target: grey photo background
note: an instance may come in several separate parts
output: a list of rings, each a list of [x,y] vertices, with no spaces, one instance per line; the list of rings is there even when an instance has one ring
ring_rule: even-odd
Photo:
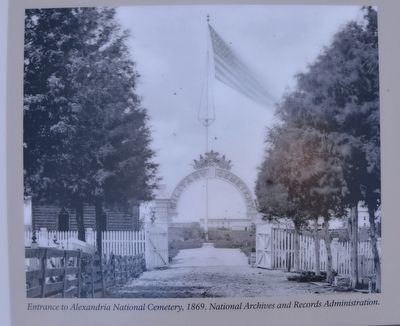
[[[206,53],[209,41],[206,15],[210,14],[210,23],[240,57],[247,64],[256,72],[263,85],[278,103],[283,95],[295,87],[295,74],[306,71],[307,65],[313,63],[324,47],[329,45],[334,34],[350,20],[360,21],[363,17],[359,6],[259,6],[158,6],[118,7],[117,15],[123,27],[129,29],[132,35],[128,42],[139,76],[137,93],[142,97],[142,105],[148,109],[153,140],[152,146],[156,152],[155,160],[159,164],[159,175],[164,179],[160,182],[166,185],[165,193],[171,193],[176,184],[186,175],[192,171],[191,161],[204,151],[204,128],[197,119],[206,65]],[[264,156],[266,128],[271,127],[276,120],[274,102],[267,106],[260,105],[218,81],[214,81],[213,86],[216,120],[210,127],[209,148],[224,154],[233,162],[233,169],[250,188],[254,188],[258,170]],[[245,208],[239,194],[224,183],[210,180],[210,217],[239,217],[244,214]],[[180,201],[178,221],[194,221],[205,215],[204,196],[204,182],[200,182],[188,188]],[[219,193],[226,194],[222,199]]]
[[[257,281],[248,265],[254,258],[257,267],[309,271],[314,260],[312,250],[307,250],[310,262],[301,262],[301,239],[297,237],[294,254],[290,247],[285,254],[272,249],[275,258],[262,258],[264,236],[258,227],[261,218],[293,220],[296,234],[307,231],[307,222],[323,217],[328,260],[315,244],[315,273],[322,281],[321,270],[326,269],[327,283],[333,283],[333,269],[341,276],[351,274],[351,287],[365,287],[380,293],[380,260],[378,252],[375,211],[380,204],[380,156],[377,12],[372,7],[348,6],[205,6],[88,8],[36,9],[26,11],[24,77],[24,180],[26,196],[31,196],[31,217],[25,216],[28,232],[32,227],[33,235],[25,232],[25,244],[33,250],[36,242],[43,246],[44,233],[39,228],[63,232],[77,228],[80,245],[92,253],[93,237],[85,234],[85,228],[95,227],[97,254],[131,256],[127,247],[119,251],[121,237],[101,231],[138,230],[143,222],[111,212],[112,206],[137,212],[134,202],[149,202],[159,176],[172,196],[167,212],[172,223],[196,221],[203,216],[226,230],[236,223],[248,234],[216,234],[209,237],[207,221],[204,226],[205,241],[214,240],[215,247],[241,247],[235,255],[213,253],[207,248],[189,253],[179,252],[175,259],[186,260],[180,267],[192,267],[193,262],[200,262],[198,267],[209,267],[208,257],[221,257],[221,265],[231,263],[248,268],[233,276],[237,292],[210,292],[219,282],[200,282],[204,289],[202,297],[229,297],[293,295],[296,288],[284,292],[284,285],[271,289],[278,281],[266,276]],[[210,148],[233,160],[234,172],[245,180],[228,178],[234,185],[233,189],[205,182],[205,192],[198,186],[184,194],[183,210],[176,186],[183,174],[189,174],[192,158]],[[366,255],[363,244],[353,255],[349,252],[337,254],[337,245],[330,246],[334,232],[329,230],[328,221],[343,216],[363,199],[369,209],[371,248]],[[190,278],[174,276],[173,267],[176,250],[198,248],[200,240],[193,231],[185,245],[168,231],[169,250],[161,244],[160,235],[147,237],[165,257],[157,266],[151,265],[152,257],[146,250],[146,268],[163,267],[171,260],[171,270],[161,273],[183,284],[197,285],[194,273],[218,275],[227,280],[226,270],[188,271]],[[110,285],[117,282],[102,272],[102,295],[116,297],[153,296],[160,277],[144,282],[146,287],[137,293],[122,289],[116,295]],[[40,293],[33,270],[46,264],[29,261],[27,265],[27,297],[54,296],[55,289],[42,280]],[[217,120],[208,128],[212,141],[203,148],[204,132],[195,108],[209,110],[208,100],[216,101]],[[70,297],[76,289],[80,298],[88,295],[85,285],[69,286],[65,274],[62,297]],[[243,292],[248,281],[240,282],[246,275],[260,290],[266,282],[270,287],[258,292]],[[205,71],[212,71],[213,60],[204,68],[206,54],[214,53],[215,75],[204,80]],[[47,236],[55,241],[60,248],[66,248],[65,233]],[[94,205],[94,223],[84,216],[84,204]],[[175,294],[168,286],[167,294],[159,288],[159,297],[180,297],[180,287]],[[150,114],[148,121],[133,93],[139,94]],[[245,69],[246,61],[250,64],[261,82]],[[141,258],[136,258],[136,278],[142,270]],[[345,224],[339,232],[358,238],[358,232],[346,232]],[[163,219],[155,200],[155,220]],[[258,179],[255,191],[258,208],[252,200],[256,174]],[[343,268],[350,260],[357,263],[348,272]],[[273,236],[271,247],[280,247],[278,237]],[[242,58],[243,64],[229,57],[230,52]],[[205,102],[200,90],[207,91],[207,106],[198,104]],[[176,220],[172,209],[176,203],[180,219]],[[114,271],[122,268],[118,264],[106,262]],[[130,245],[126,234],[122,234],[124,247]],[[135,88],[137,79],[134,70],[139,74],[140,89]],[[234,187],[245,193],[243,202]],[[282,121],[276,127],[273,113]],[[334,261],[337,256],[345,257],[346,262]],[[40,213],[49,205],[52,213]],[[74,275],[69,276],[78,281],[86,278]],[[132,36],[126,38],[121,30],[128,31]],[[257,223],[256,242],[252,229]],[[62,282],[56,276],[49,283]],[[84,257],[79,267],[89,263]],[[230,164],[220,167],[230,171]],[[262,261],[275,261],[270,266]],[[125,22],[121,28],[117,18]],[[301,293],[322,293],[310,290]],[[117,10],[122,17],[114,18]],[[124,45],[128,41],[131,53]],[[32,256],[28,248],[26,258]],[[233,285],[228,281],[224,289]]]
[[[7,216],[6,207],[6,161],[6,77],[6,73],[0,75],[0,180],[2,180],[0,183],[0,216]],[[3,324],[6,326],[10,325],[9,285],[8,280],[9,279],[8,266],[7,262],[0,265],[0,285],[3,290],[0,293],[0,314],[3,320]],[[6,58],[7,48],[6,44],[7,40],[8,25],[8,1],[0,1],[0,71],[5,72],[7,67]],[[8,243],[7,226],[7,218],[0,218],[0,255],[8,262],[8,252],[7,247]]]
[[[394,3],[381,2],[380,10],[381,34],[380,41],[382,49],[381,58],[382,84],[385,90],[382,95],[384,108],[382,116],[383,133],[382,137],[384,145],[383,150],[384,163],[383,182],[384,214],[396,216],[396,199],[398,192],[396,185],[400,181],[398,174],[393,173],[399,164],[398,146],[391,140],[399,138],[397,123],[400,117],[395,105],[395,94],[399,94],[396,88],[399,83],[398,65],[393,64],[400,53],[399,45],[392,42],[393,35],[391,32],[397,27],[396,20],[398,10],[393,10]],[[364,323],[373,324],[392,323],[399,320],[396,297],[400,289],[396,282],[392,283],[399,271],[399,261],[393,260],[384,268],[385,278],[384,285],[389,290],[382,296],[382,304],[379,309],[367,311],[363,314],[356,314],[352,311],[328,312],[317,311],[311,315],[307,311],[282,314],[271,313],[270,320],[282,324],[288,324],[294,319],[298,322],[300,317],[306,324],[322,322],[333,325],[338,323],[357,324]],[[73,321],[79,322],[82,316],[67,314],[70,318],[60,318],[61,314],[41,316],[29,316],[25,313],[21,288],[17,285],[12,292],[13,308],[16,324],[21,325],[29,318],[33,323],[38,317],[44,325],[56,319],[59,325],[69,324]],[[18,53],[18,38],[21,42],[22,33],[21,28],[23,2],[16,2],[12,8],[12,17],[16,18],[11,26],[16,39],[11,44],[11,53]],[[394,256],[397,251],[396,242],[396,231],[399,227],[399,222],[393,219],[388,221],[384,230],[386,242],[391,245],[384,245],[387,257]],[[10,214],[10,224],[11,237],[20,235],[21,225],[17,219],[12,217],[18,216],[21,204],[18,196],[10,196],[9,200]],[[248,315],[244,313],[234,314],[228,313],[217,316],[212,316],[214,321],[218,320],[233,324],[241,324],[249,318],[258,319],[262,314]],[[8,129],[9,144],[14,145],[20,143],[20,137],[21,125],[18,121],[19,116],[17,111],[9,116],[9,121],[17,126],[14,130]],[[16,152],[9,150],[7,160],[17,164],[9,166],[10,181],[21,176],[21,159]],[[17,64],[21,58],[21,53],[11,58],[11,63],[15,65],[16,76],[9,75],[9,80],[15,91],[21,90],[21,86],[17,81],[21,74],[21,70]],[[13,271],[11,279],[16,284],[22,284],[23,274],[18,272],[22,270],[20,262],[11,259],[11,267]],[[107,315],[98,314],[89,316],[91,321],[97,321],[98,325],[110,323],[116,320],[116,316],[111,314]],[[139,318],[144,322],[151,323],[165,319],[164,315],[144,315]],[[22,194],[21,186],[10,182],[8,190]],[[13,95],[8,104],[21,103],[21,98]],[[15,245],[11,254],[19,254],[23,251]],[[178,318],[172,317],[167,321],[175,325],[179,323]],[[187,315],[178,317],[181,323],[185,324],[185,318],[192,318]],[[119,316],[121,323],[130,320],[129,316],[125,317]],[[88,325],[87,318],[83,324]],[[200,320],[203,323],[206,316]]]

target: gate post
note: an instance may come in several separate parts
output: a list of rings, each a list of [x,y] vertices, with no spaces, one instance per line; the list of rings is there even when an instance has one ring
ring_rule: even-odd
[[[339,273],[339,251],[339,239],[337,238],[333,238],[331,244],[332,262],[332,269],[338,273]]]
[[[146,269],[149,270],[156,268],[164,267],[168,266],[169,261],[168,250],[168,234],[167,230],[159,226],[154,223],[147,223],[145,229],[145,257]]]
[[[273,267],[272,250],[273,246],[272,241],[272,230],[273,224],[269,223],[258,224],[256,228],[256,266],[263,268],[272,269]]]
[[[150,269],[167,266],[169,262],[168,249],[168,233],[169,213],[170,199],[155,199],[152,203],[147,221],[145,225],[145,255],[146,269],[150,270]]]
[[[153,214],[154,220],[154,224],[166,230],[168,229],[169,219],[169,213],[170,199],[158,198],[154,199]]]
[[[49,235],[49,233],[47,229],[42,227],[39,231],[37,235],[37,241],[40,247],[48,247],[50,242]]]

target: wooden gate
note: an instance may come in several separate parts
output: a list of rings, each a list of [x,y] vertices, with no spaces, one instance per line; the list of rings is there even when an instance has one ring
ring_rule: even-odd
[[[146,227],[146,242],[145,251],[146,269],[150,270],[151,269],[165,267],[168,265],[169,258],[168,257],[168,233],[166,228],[163,228],[155,224],[148,224]]]
[[[286,270],[290,270],[294,268],[295,244],[293,229],[282,229],[274,227],[268,223],[264,225],[258,225],[256,231],[256,266],[262,268]],[[332,268],[340,275],[350,275],[351,271],[351,247],[349,242],[339,242],[339,239],[333,239],[331,243],[332,261]],[[368,281],[371,277],[375,277],[374,257],[372,251],[371,243],[368,241],[358,241],[358,275],[359,279]],[[316,262],[315,251],[315,242],[313,236],[309,235],[299,234],[299,260],[298,265],[299,271],[314,271]],[[321,271],[326,271],[327,267],[327,252],[324,240],[320,239],[320,251],[319,258]],[[378,249],[380,253],[380,239],[378,239]]]
[[[272,267],[272,225],[258,225],[256,232],[256,266],[258,267],[271,269]]]

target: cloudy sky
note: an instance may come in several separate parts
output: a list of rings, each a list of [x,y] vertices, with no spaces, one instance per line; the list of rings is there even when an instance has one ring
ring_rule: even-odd
[[[148,109],[153,138],[153,147],[157,154],[156,160],[160,165],[159,173],[166,187],[166,194],[170,194],[179,181],[193,170],[192,161],[205,151],[204,129],[197,118],[205,76],[207,47],[209,43],[206,16],[210,15],[211,25],[258,76],[268,91],[278,101],[284,93],[295,86],[295,73],[305,71],[325,46],[329,45],[333,35],[345,24],[351,20],[361,20],[360,7],[348,6],[275,6],[268,5],[236,6],[142,6],[122,7],[118,9],[118,17],[122,25],[132,33],[128,44],[140,75],[138,90],[143,106]],[[239,93],[215,80],[212,90],[215,106],[216,119],[210,128],[210,148],[226,155],[233,163],[232,172],[238,175],[253,191],[257,174],[257,169],[263,158],[265,130],[274,123],[274,105],[263,106],[253,102]],[[210,216],[240,218],[245,212],[243,200],[237,190],[224,182],[213,180],[210,184]],[[202,218],[205,213],[205,199],[204,182],[198,182],[189,187],[178,203],[179,219],[188,221]]]

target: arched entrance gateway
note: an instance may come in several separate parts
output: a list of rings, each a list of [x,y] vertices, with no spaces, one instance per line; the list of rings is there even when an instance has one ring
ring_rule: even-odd
[[[231,161],[226,159],[225,156],[211,150],[203,155],[200,155],[199,159],[193,161],[193,167],[194,171],[186,176],[178,183],[169,196],[161,191],[157,198],[156,198],[141,211],[141,217],[145,220],[148,227],[148,234],[149,238],[157,238],[156,234],[164,234],[167,239],[168,226],[178,214],[178,203],[185,190],[192,184],[200,180],[215,179],[223,181],[228,183],[238,190],[244,200],[246,212],[246,219],[251,223],[257,223],[259,220],[254,199],[251,191],[242,179],[231,171],[232,166]],[[154,251],[159,250],[156,245],[150,244]],[[159,264],[166,260],[166,256],[162,259],[158,259]],[[165,246],[166,242],[164,241],[157,246]],[[205,229],[207,226],[207,222],[205,222]]]
[[[246,211],[246,218],[253,223],[255,223],[258,215],[252,193],[249,188],[242,179],[231,171],[231,160],[226,160],[225,156],[211,150],[203,155],[200,155],[199,159],[194,161],[193,165],[194,171],[183,178],[174,189],[169,197],[164,193],[161,192],[157,198],[151,203],[150,208],[151,213],[147,212],[147,219],[144,215],[146,221],[154,220],[157,225],[169,226],[168,225],[178,213],[177,208],[180,197],[190,185],[200,180],[213,179],[221,180],[230,184],[239,191],[245,203]]]
[[[195,171],[183,178],[174,189],[171,195],[169,203],[169,214],[170,218],[174,218],[177,214],[177,204],[183,192],[192,184],[200,180],[211,179],[215,179],[227,182],[236,188],[240,193],[245,203],[246,211],[246,216],[248,220],[254,222],[257,215],[256,207],[253,198],[251,191],[241,178],[231,172],[231,162],[225,159],[225,156],[220,156],[218,152],[211,151],[202,156],[201,154],[199,160],[194,160],[193,167]]]

